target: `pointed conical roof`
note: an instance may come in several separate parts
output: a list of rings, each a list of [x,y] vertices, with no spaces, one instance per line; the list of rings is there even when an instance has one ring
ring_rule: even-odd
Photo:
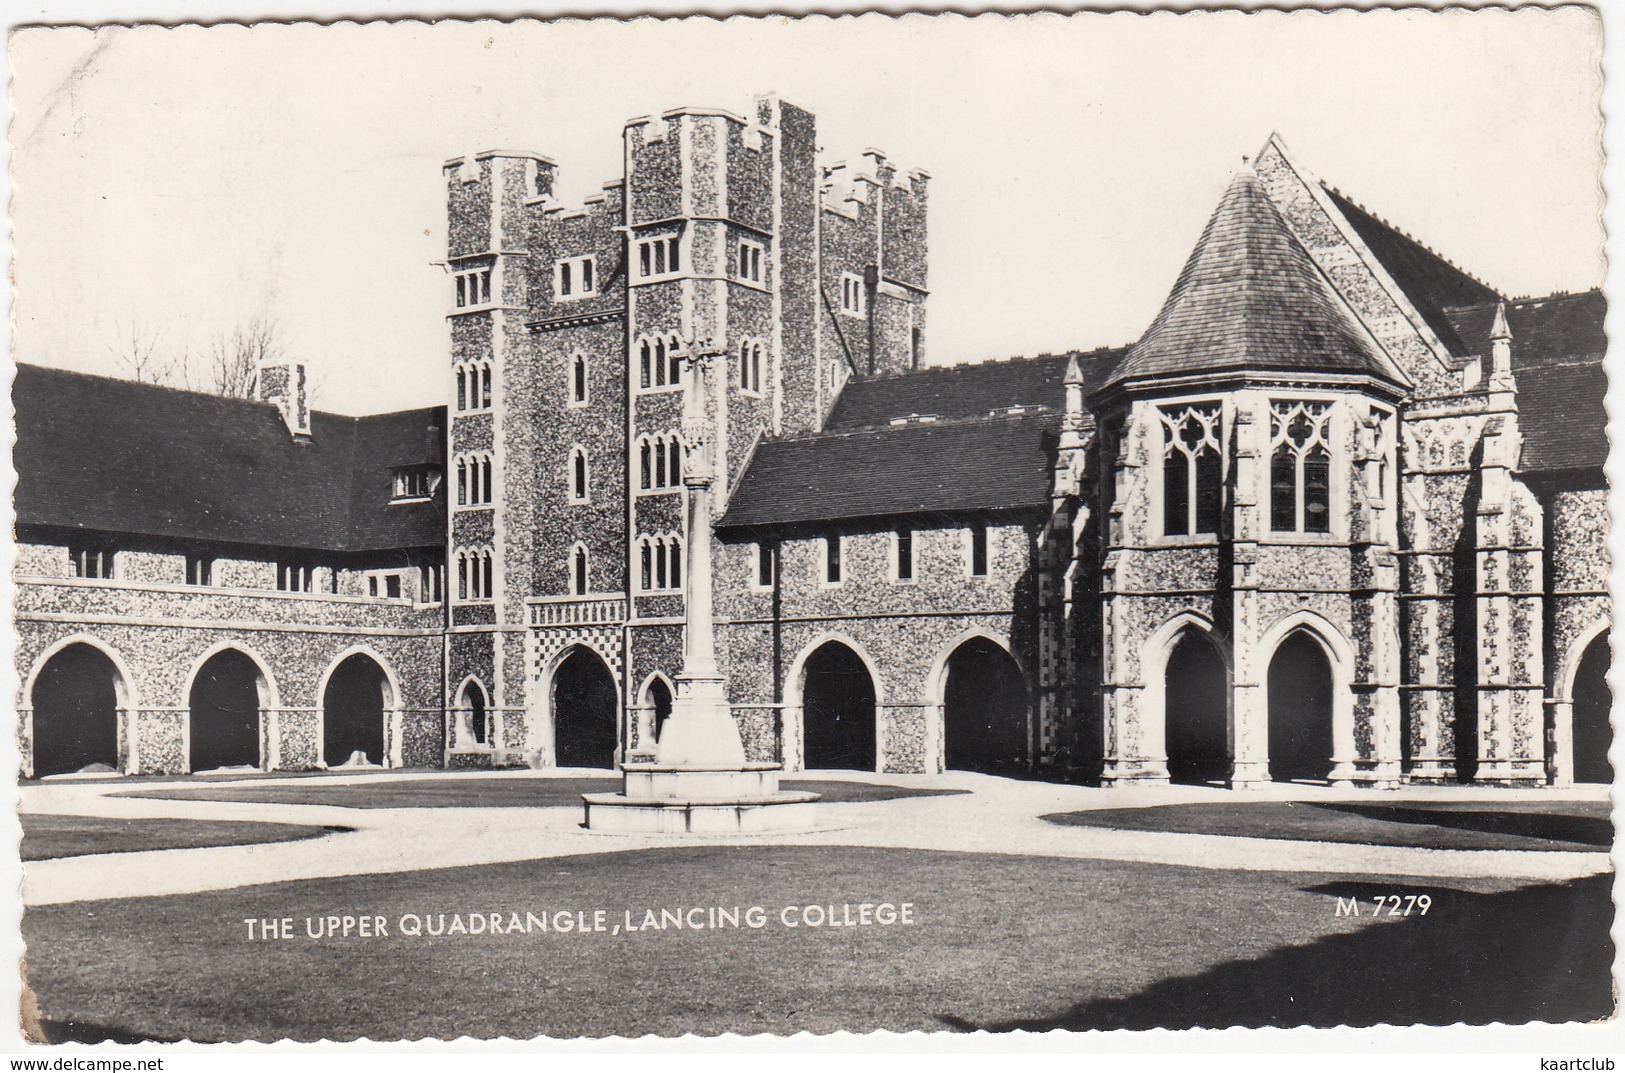
[[[1156,319],[1107,380],[1105,387],[1134,380],[1246,369],[1369,373],[1393,377],[1372,343],[1344,307],[1251,172],[1244,172],[1231,183]]]

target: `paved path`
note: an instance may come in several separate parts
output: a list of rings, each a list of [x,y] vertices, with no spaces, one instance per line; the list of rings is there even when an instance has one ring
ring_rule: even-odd
[[[1292,870],[1349,874],[1556,880],[1606,872],[1612,868],[1608,854],[1564,851],[1444,850],[1063,826],[1041,820],[1047,813],[1205,801],[1274,800],[1396,802],[1607,800],[1607,786],[1515,791],[1456,787],[1417,788],[1380,793],[1283,784],[1247,794],[1188,786],[1133,787],[1105,790],[951,772],[940,776],[879,776],[843,772],[796,774],[795,779],[857,781],[889,785],[970,790],[969,794],[821,805],[821,830],[806,833],[702,838],[595,834],[581,829],[579,807],[366,809],[336,806],[167,800],[110,796],[132,790],[155,791],[170,786],[230,787],[234,782],[134,783],[119,779],[23,786],[20,811],[126,819],[238,820],[352,827],[353,831],[293,842],[98,855],[27,863],[22,891],[27,905],[202,892],[320,877],[389,873],[696,844],[862,846],[1145,862],[1231,870]],[[463,773],[441,772],[246,780],[241,785],[315,787],[354,782],[580,776],[598,771]]]

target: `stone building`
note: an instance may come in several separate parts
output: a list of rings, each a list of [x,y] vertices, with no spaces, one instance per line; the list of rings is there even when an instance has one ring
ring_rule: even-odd
[[[701,533],[713,584],[717,661],[750,760],[898,772],[1038,770],[1058,778],[1133,780],[1536,783],[1608,778],[1602,295],[1507,299],[1308,174],[1274,138],[1228,189],[1154,323],[1129,347],[948,367],[925,367],[928,177],[867,150],[862,171],[817,162],[814,117],[768,96],[748,115],[684,108],[626,124],[623,176],[578,207],[556,199],[557,165],[534,152],[492,151],[446,162],[450,344],[446,407],[354,419],[309,410],[298,365],[262,370],[259,401],[227,400],[25,367],[17,379],[19,704],[26,766],[42,776],[100,762],[123,771],[184,771],[235,763],[284,770],[338,764],[607,767],[653,750],[681,662],[688,542]],[[688,516],[697,445],[718,477],[711,518]]]

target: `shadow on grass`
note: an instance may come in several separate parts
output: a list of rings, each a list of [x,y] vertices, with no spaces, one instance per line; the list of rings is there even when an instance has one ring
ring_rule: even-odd
[[[38,1035],[35,1041],[47,1044],[80,1043],[87,1044],[109,1042],[123,1044],[158,1043],[175,1043],[183,1041],[179,1037],[147,1035],[96,1023],[73,1021],[57,1021],[41,1018],[36,1027]]]
[[[1195,975],[1162,980],[1127,998],[1082,999],[1057,1016],[980,1024],[949,1016],[939,1018],[947,1027],[962,1031],[1062,1030],[1314,1026],[1428,1025],[1592,1021],[1613,1015],[1610,875],[1488,894],[1432,889],[1432,914],[1449,914],[1447,927],[1421,927],[1422,917],[1373,919],[1357,931],[1329,935],[1308,944],[1279,948],[1259,958],[1224,963]],[[1357,898],[1362,919],[1371,915],[1375,896],[1421,892],[1415,886],[1339,881],[1300,889],[1328,897],[1327,913],[1336,912],[1332,898]]]
[[[1611,847],[1613,840],[1613,824],[1606,814],[1599,816],[1508,811],[1500,808],[1472,809],[1353,803],[1315,803],[1316,808],[1401,824],[1425,824],[1476,832],[1603,847]],[[1606,809],[1606,803],[1599,803],[1599,807]]]

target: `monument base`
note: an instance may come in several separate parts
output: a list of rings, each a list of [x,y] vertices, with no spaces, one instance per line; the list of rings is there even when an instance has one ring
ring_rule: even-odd
[[[806,830],[815,826],[817,793],[778,790],[780,764],[748,763],[735,768],[651,763],[623,764],[623,793],[584,794],[585,826],[592,831],[628,834],[746,834]]]

